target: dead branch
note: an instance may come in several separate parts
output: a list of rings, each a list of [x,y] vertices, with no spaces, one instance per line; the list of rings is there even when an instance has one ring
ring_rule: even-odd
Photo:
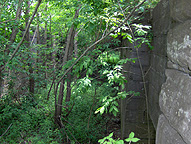
[[[12,122],[7,129],[0,137],[0,138],[4,136],[2,135],[5,135],[12,125]]]

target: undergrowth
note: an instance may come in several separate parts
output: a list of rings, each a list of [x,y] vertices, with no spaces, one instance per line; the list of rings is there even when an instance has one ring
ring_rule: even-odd
[[[21,142],[36,144],[43,144],[48,143],[52,144],[69,142],[72,143],[78,142],[79,143],[97,143],[98,139],[102,138],[104,136],[106,120],[103,116],[94,114],[95,110],[97,109],[99,104],[97,99],[95,99],[95,90],[92,88],[87,91],[81,94],[81,95],[73,93],[71,103],[75,103],[71,112],[66,118],[63,108],[63,113],[62,120],[65,127],[60,129],[54,122],[54,96],[52,93],[48,102],[45,98],[48,92],[43,89],[39,90],[41,92],[35,95],[34,94],[34,99],[30,100],[29,96],[20,96],[19,101],[18,99],[14,99],[9,95],[3,96],[0,100],[1,101],[0,106],[0,143],[8,144],[15,143],[23,143]],[[99,89],[97,93],[99,95]]]

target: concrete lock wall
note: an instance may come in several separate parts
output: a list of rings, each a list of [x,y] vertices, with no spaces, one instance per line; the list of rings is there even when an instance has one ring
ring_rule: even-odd
[[[151,70],[149,74],[149,94],[150,115],[154,125],[157,130],[156,135],[156,144],[191,144],[191,79],[190,73],[191,67],[191,0],[162,0],[153,11],[153,22],[154,40],[153,38],[154,49],[151,56]]]
[[[140,60],[146,80],[145,82],[143,81],[140,66],[138,59],[135,60],[135,63],[130,62],[124,65],[123,70],[124,68],[124,74],[128,82],[127,83],[125,87],[126,92],[127,91],[131,91],[140,92],[140,96],[136,96],[128,95],[126,99],[121,101],[121,130],[122,138],[126,138],[129,136],[130,132],[134,132],[136,137],[140,138],[142,140],[138,142],[142,144],[147,144],[148,140],[148,128],[147,113],[146,98],[145,94],[144,85],[145,84],[148,91],[148,77],[149,79],[148,71],[150,68],[150,61],[149,63],[151,50],[149,49],[147,45],[143,44],[139,49],[138,47],[138,53],[134,47],[128,41],[124,39],[122,42],[122,47],[127,47],[126,49],[122,49],[122,57],[127,58],[138,58],[138,54],[139,56]],[[152,124],[152,122],[149,118],[150,134],[150,139],[152,144],[156,143],[155,142],[155,130]],[[140,22],[144,25],[150,25],[150,13],[147,13],[144,17],[144,19]]]
[[[154,9],[152,13],[153,39],[153,44],[154,48],[152,51],[146,50],[144,55],[141,54],[141,57],[149,58],[149,65],[144,65],[145,70],[149,70],[147,81],[148,90],[149,110],[150,117],[156,130],[156,140],[152,143],[161,144],[191,144],[191,0],[162,0]],[[144,107],[144,93],[142,93],[142,101],[136,97],[130,102],[122,101],[122,110],[125,106],[125,110],[122,111],[122,136],[126,137],[127,133],[134,130],[131,125],[131,116],[140,117],[143,119]],[[136,90],[141,92],[142,88],[140,79],[136,80],[139,84],[135,84],[132,74],[128,74],[130,83],[127,86],[127,90],[131,89]],[[139,74],[138,66],[134,65],[125,66],[129,70],[137,68],[134,72]],[[135,131],[139,136],[141,129]],[[140,123],[139,119],[136,123]],[[153,133],[151,127],[151,134]],[[128,56],[130,54],[126,52]],[[140,125],[138,125],[137,130]]]
[[[167,56],[164,61],[165,65],[161,69],[161,77],[164,81],[160,83],[162,86],[158,88],[159,93],[153,97],[158,97],[159,101],[159,110],[152,110],[151,115],[153,121],[157,127],[156,142],[158,144],[191,144],[191,86],[191,72],[190,74],[191,66],[191,0],[162,0],[159,4],[154,11],[153,20],[154,18],[153,25],[157,25],[157,21],[159,21],[159,25],[154,27],[153,28],[155,32],[156,38],[155,42],[159,36],[158,33],[160,31],[165,31],[165,35],[163,38],[165,42],[165,46],[159,45],[161,46],[154,48],[160,50],[162,48],[164,52],[162,57],[159,57],[158,61],[163,61],[163,56]],[[153,72],[151,72],[153,76],[151,76],[149,81],[151,82],[149,87],[151,87],[155,80],[153,78],[156,74]],[[157,121],[153,116],[154,111],[158,111],[157,114],[160,114],[158,118],[158,124]],[[152,87],[149,91],[149,96],[152,97],[153,90]],[[150,101],[150,105],[153,105],[157,102],[153,101]],[[154,15],[158,15],[159,20],[155,19]],[[151,59],[151,64],[154,68],[154,63]],[[160,25],[166,29],[159,29]],[[161,66],[156,66],[155,70]],[[163,76],[165,73],[165,77]],[[156,43],[153,44],[156,45]]]

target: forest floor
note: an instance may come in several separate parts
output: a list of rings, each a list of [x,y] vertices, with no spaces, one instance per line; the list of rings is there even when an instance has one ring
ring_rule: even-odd
[[[121,126],[120,122],[121,124],[120,117],[119,116],[115,117],[113,116],[109,116],[109,119],[107,123],[106,136],[107,136],[111,133],[113,132],[114,133],[113,138],[116,139],[120,138],[121,140]]]

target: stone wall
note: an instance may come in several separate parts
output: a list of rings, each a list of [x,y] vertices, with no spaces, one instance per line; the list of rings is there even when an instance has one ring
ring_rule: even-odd
[[[149,75],[149,105],[150,115],[154,125],[157,130],[156,139],[156,144],[191,144],[191,79],[191,0],[162,0],[153,11],[153,27],[154,37],[153,41],[154,49],[151,55],[151,69]]]
[[[153,124],[156,130],[156,141],[150,143],[163,144],[191,144],[191,67],[191,0],[161,0],[152,12],[153,43],[154,49],[151,51],[144,46],[138,50],[142,60],[141,61],[145,72],[149,69],[148,78],[146,84],[148,87],[149,113]],[[147,139],[148,137],[146,127],[147,127],[145,113],[146,115],[145,95],[143,91],[143,82],[141,76],[139,64],[137,62],[134,64],[128,64],[124,66],[125,70],[132,73],[126,73],[126,77],[128,78],[128,83],[126,86],[127,91],[131,90],[138,91],[141,93],[140,97],[134,97],[129,100],[127,99],[121,102],[122,137],[126,137],[133,130],[137,136],[143,140],[139,143],[147,143]],[[136,52],[127,49],[122,52],[126,57],[137,57]],[[151,135],[153,131],[151,126]],[[148,65],[150,60],[150,66]],[[152,134],[151,139],[153,138]]]
[[[126,83],[125,90],[127,91],[131,91],[140,92],[140,96],[127,96],[127,99],[121,101],[121,124],[122,138],[126,138],[129,136],[130,132],[134,132],[136,137],[140,138],[141,139],[140,144],[147,144],[148,142],[148,127],[147,112],[146,99],[143,80],[139,62],[138,60],[138,56],[139,56],[143,70],[144,75],[147,75],[145,84],[148,90],[148,71],[150,67],[149,58],[150,60],[150,54],[151,50],[149,49],[147,45],[143,44],[139,49],[138,47],[138,54],[137,51],[127,40],[123,40],[122,46],[128,48],[122,50],[121,55],[122,53],[122,57],[127,58],[137,58],[134,63],[130,62],[124,65],[123,70],[124,68],[124,74],[128,82]],[[149,118],[150,134],[150,136],[151,144],[155,144],[155,130],[152,124],[152,122]],[[150,13],[147,13],[141,23],[145,25],[149,25]]]

